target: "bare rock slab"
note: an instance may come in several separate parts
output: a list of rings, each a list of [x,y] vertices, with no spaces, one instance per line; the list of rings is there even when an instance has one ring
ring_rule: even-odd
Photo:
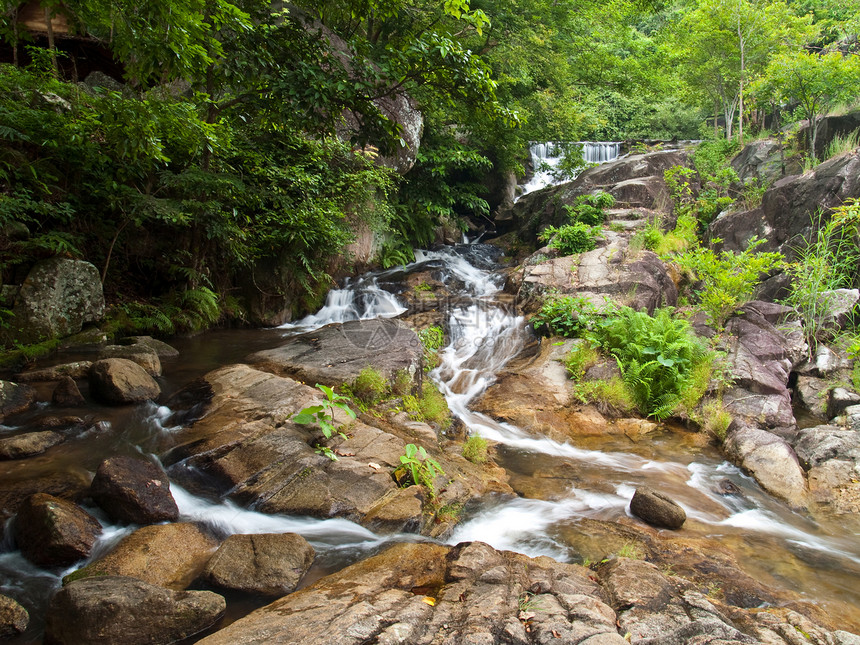
[[[125,358],[107,358],[95,362],[89,373],[90,388],[93,396],[108,404],[117,405],[136,403],[157,398],[161,392],[160,386],[145,369],[136,363]]]
[[[99,576],[127,576],[137,578],[152,584],[175,589],[183,589],[203,570],[212,554],[218,548],[218,542],[191,522],[142,527],[123,539],[110,553],[87,566],[66,576],[63,582],[68,583],[84,578]]]
[[[178,508],[169,488],[169,480],[165,472],[154,463],[130,457],[119,456],[104,460],[99,466],[91,486],[91,495],[98,505],[116,520],[140,524],[149,524],[164,521],[176,521],[179,516]]]
[[[633,514],[649,524],[654,526],[676,530],[680,528],[686,520],[686,514],[683,508],[663,493],[647,487],[638,487],[635,492],[630,504],[630,509]]]
[[[316,553],[313,548],[302,536],[292,533],[280,534],[234,535],[227,538],[210,560],[204,572],[205,579],[215,586],[271,596],[282,596],[292,592],[313,562]]]
[[[102,527],[97,520],[73,503],[44,493],[38,493],[27,499],[20,507],[14,525],[14,532],[17,545],[27,559],[40,566],[67,566],[77,561],[88,557],[97,538],[102,533]]]
[[[29,624],[29,612],[14,599],[4,595],[0,595],[0,639],[4,639],[13,637],[25,632]]]
[[[76,581],[59,590],[52,600],[47,614],[45,642],[66,645],[89,643],[125,645],[132,643],[171,643],[191,636],[211,626],[225,612],[226,604],[223,596],[207,591],[171,591],[134,578],[115,576],[106,576]]]

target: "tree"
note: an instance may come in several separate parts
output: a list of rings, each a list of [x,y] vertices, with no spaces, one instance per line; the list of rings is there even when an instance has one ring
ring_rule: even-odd
[[[821,55],[806,51],[779,55],[771,62],[765,74],[767,81],[761,88],[762,93],[776,94],[783,102],[797,101],[804,116],[809,122],[807,133],[810,155],[816,156],[817,137],[820,119],[834,106],[842,101],[856,96],[857,88],[860,84],[860,60],[855,56],[843,57],[840,53],[836,52]]]

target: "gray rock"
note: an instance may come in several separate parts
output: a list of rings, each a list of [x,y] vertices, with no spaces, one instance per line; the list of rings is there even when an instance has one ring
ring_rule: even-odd
[[[177,521],[179,512],[170,490],[169,479],[162,469],[151,462],[129,457],[118,456],[104,460],[97,470],[91,486],[91,494],[95,502],[114,519],[139,524],[149,524],[164,521]]]
[[[135,403],[157,398],[161,394],[160,386],[141,366],[134,362],[123,358],[111,358],[95,361],[89,373],[89,380],[92,395],[108,404],[117,405]]]
[[[860,405],[853,405],[848,407],[844,410],[846,417],[846,425],[849,430],[860,431]]]
[[[633,514],[649,524],[654,526],[676,530],[680,528],[686,520],[686,514],[683,508],[663,493],[643,486],[636,489],[630,504],[630,509]]]
[[[0,440],[0,459],[19,459],[29,457],[40,454],[52,447],[62,442],[64,439],[63,435],[52,431],[42,431],[21,434]]]
[[[32,562],[41,566],[66,566],[88,557],[96,540],[102,529],[100,522],[71,502],[47,494],[39,493],[27,499],[18,510],[14,526],[15,540],[23,555]]]
[[[45,382],[58,381],[65,377],[69,377],[73,379],[86,378],[92,365],[92,361],[78,361],[76,362],[58,365],[51,367],[27,371],[16,375],[16,379],[22,382]]]
[[[772,433],[761,429],[742,426],[730,430],[723,447],[728,456],[753,476],[756,480],[767,492],[786,501],[794,507],[804,507],[806,502],[806,483],[803,471],[792,448],[784,440]]]
[[[297,337],[281,347],[256,353],[248,357],[247,361],[261,369],[311,384],[321,383],[332,386],[353,381],[365,367],[372,366],[388,378],[392,378],[400,369],[414,373],[421,368],[423,348],[415,332],[397,321],[386,319],[374,319],[329,325],[312,333]]]
[[[77,407],[85,404],[85,400],[80,391],[74,379],[69,376],[62,377],[52,393],[52,402],[55,406],[62,407]]]
[[[750,180],[758,180],[765,184],[769,184],[783,175],[780,157],[780,144],[776,141],[769,139],[749,143],[731,161],[732,168],[736,171],[741,182],[745,184]]]
[[[0,639],[11,638],[25,632],[29,624],[29,614],[26,609],[13,599],[4,595],[0,595]]]
[[[207,591],[173,591],[132,578],[117,576],[106,576],[81,580],[70,583],[55,594],[48,609],[46,624],[46,641],[54,643],[72,645],[83,643],[94,643],[124,645],[130,643],[171,643],[191,636],[211,626],[225,612],[226,604],[223,596]]]
[[[841,630],[836,630],[831,633],[834,640],[835,645],[860,645],[860,636],[853,633]]]
[[[824,425],[804,429],[799,432],[799,438],[794,447],[797,455],[808,468],[820,465],[824,462],[833,459],[850,459],[860,462],[860,432],[841,428],[840,426]]]
[[[162,366],[157,352],[152,348],[142,345],[107,345],[99,352],[99,359],[120,358],[127,359],[141,366],[152,376],[160,376],[162,373]]]
[[[96,267],[87,262],[62,258],[52,258],[38,263],[33,267],[21,287],[13,309],[10,338],[24,344],[36,343],[49,338],[62,337],[80,332],[84,323],[98,321],[103,317],[105,305],[100,276]]]
[[[800,375],[795,386],[795,394],[794,401],[799,404],[813,416],[824,421],[828,419],[827,410],[828,393],[829,383],[823,379],[814,377]]]
[[[225,540],[210,560],[204,572],[205,579],[215,586],[271,596],[282,596],[292,592],[311,565],[315,556],[314,548],[301,536],[293,533],[280,534],[232,535]]]
[[[860,404],[860,395],[843,387],[838,387],[830,390],[827,403],[827,416],[832,419],[839,416],[848,408]]]
[[[0,420],[7,416],[26,410],[34,403],[36,396],[36,392],[32,387],[8,381],[0,380]]]
[[[832,375],[839,371],[850,367],[850,362],[844,357],[836,353],[825,345],[819,344],[816,350],[815,356],[811,360],[807,360],[796,366],[794,370],[800,375],[820,377],[823,378]]]

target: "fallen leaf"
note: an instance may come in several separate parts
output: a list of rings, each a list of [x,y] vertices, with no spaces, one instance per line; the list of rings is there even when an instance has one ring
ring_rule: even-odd
[[[381,468],[382,467],[378,464],[373,462],[369,462],[368,465],[371,468],[375,470],[380,470]]]
[[[431,606],[435,606],[436,601],[434,597],[424,596],[422,599],[423,602]]]
[[[555,638],[560,638],[560,636],[559,632],[553,629],[552,631],[551,629],[552,636]]]
[[[337,450],[333,451],[338,455],[340,456],[349,457],[355,456],[356,453],[348,451],[343,451],[335,449]]]

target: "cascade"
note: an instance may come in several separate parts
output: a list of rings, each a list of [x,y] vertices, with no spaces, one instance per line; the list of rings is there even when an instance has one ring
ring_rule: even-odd
[[[520,196],[530,193],[545,187],[558,183],[552,174],[562,159],[562,148],[558,142],[532,142],[529,148],[534,174],[530,180],[521,186]],[[585,141],[574,144],[582,147],[583,161],[589,164],[599,164],[609,162],[618,158],[620,154],[621,142],[589,142]]]

